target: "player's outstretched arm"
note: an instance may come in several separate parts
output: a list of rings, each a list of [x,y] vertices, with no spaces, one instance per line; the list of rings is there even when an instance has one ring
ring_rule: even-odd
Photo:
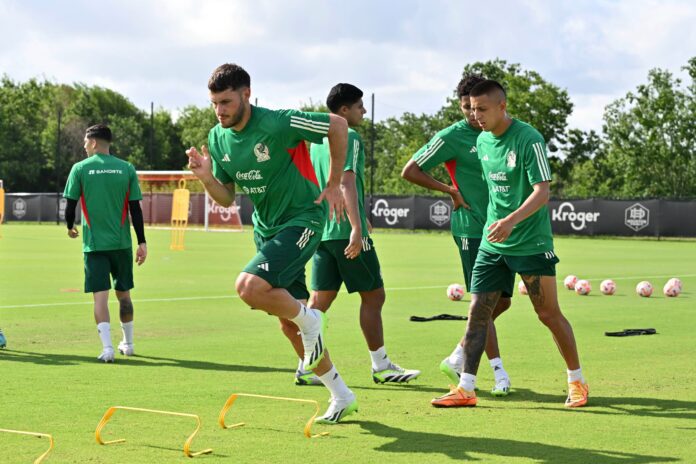
[[[344,252],[345,256],[350,259],[356,258],[360,253],[362,249],[362,225],[358,205],[358,198],[356,184],[356,176],[354,171],[345,171],[342,177],[341,184],[344,195],[346,207],[346,213],[352,228],[349,243]]]
[[[445,193],[451,196],[455,210],[461,207],[468,209],[470,208],[459,191],[455,186],[450,186],[441,182],[422,170],[415,160],[411,159],[404,167],[401,174],[402,178],[416,185],[424,187],[428,189]]]
[[[550,195],[550,190],[549,181],[545,181],[537,183],[532,186],[533,191],[520,207],[505,218],[496,221],[489,226],[488,231],[487,240],[492,243],[500,243],[506,240],[510,235],[515,225],[516,225],[531,215],[544,205],[548,203]]]
[[[334,114],[330,114],[330,120],[329,129],[327,135],[329,141],[330,153],[330,167],[329,178],[326,186],[316,201],[317,204],[326,199],[329,206],[329,220],[334,218],[339,222],[344,216],[345,203],[340,184],[346,157],[348,134],[348,125],[345,119]]]
[[[208,193],[215,202],[224,207],[230,207],[235,199],[235,189],[233,183],[226,184],[222,184],[213,176],[212,169],[212,161],[207,147],[204,144],[201,148],[202,153],[199,153],[195,146],[185,151],[189,159],[188,167],[201,182]]]

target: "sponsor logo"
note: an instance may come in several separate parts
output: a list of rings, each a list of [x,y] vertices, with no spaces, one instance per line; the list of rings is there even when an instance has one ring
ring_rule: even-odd
[[[237,172],[236,175],[236,179],[239,180],[263,180],[260,170],[251,170],[247,172]]]
[[[477,153],[477,148],[476,146],[472,146],[472,147],[469,152],[470,153]]]
[[[639,203],[637,203],[625,209],[625,225],[636,232],[648,226],[649,224],[649,209]]]
[[[12,213],[14,217],[18,219],[22,219],[26,215],[27,209],[27,203],[21,198],[17,198],[12,204]]]
[[[243,186],[242,189],[246,194],[262,194],[266,192],[266,186],[264,185],[265,186],[253,187],[249,187]]]
[[[376,201],[372,211],[372,214],[376,217],[384,217],[386,223],[390,225],[394,225],[399,222],[399,218],[406,218],[411,208],[390,208],[386,199],[380,199]]]
[[[238,215],[239,208],[235,203],[228,207],[223,207],[218,204],[209,197],[208,202],[209,211],[211,215],[217,215],[223,222],[227,222],[231,220],[233,215]],[[189,204],[189,217],[191,214],[191,204]]]
[[[508,181],[507,177],[506,172],[490,172],[489,175],[490,180],[495,181]]]
[[[267,272],[269,271],[269,264],[268,262],[264,262],[257,265],[258,268],[263,270]]]
[[[483,156],[482,159],[484,161],[489,161],[489,158],[487,154]]]
[[[95,170],[90,170],[88,171],[88,175],[103,174],[123,174],[123,171],[118,169],[99,169]]]
[[[515,152],[511,150],[507,155],[507,166],[511,168],[517,167],[516,166],[516,154]]]
[[[257,162],[263,162],[269,160],[270,158],[269,150],[267,146],[262,143],[257,143],[254,148],[254,153],[257,159]]]
[[[226,162],[230,162],[231,160],[229,154],[225,153],[222,158],[221,161]]]
[[[556,208],[552,209],[551,220],[557,222],[569,222],[572,229],[576,231],[580,231],[586,228],[588,222],[597,222],[600,212],[576,212],[573,204],[569,202],[563,202]]]
[[[65,220],[65,212],[67,205],[67,199],[65,198],[60,198],[59,203],[59,219],[61,220]]]
[[[510,188],[510,186],[503,186],[495,185],[494,187],[493,185],[492,191],[498,193],[508,193]]]
[[[446,203],[440,200],[439,200],[430,206],[430,220],[437,225],[441,226],[447,223],[450,219],[450,206]]]

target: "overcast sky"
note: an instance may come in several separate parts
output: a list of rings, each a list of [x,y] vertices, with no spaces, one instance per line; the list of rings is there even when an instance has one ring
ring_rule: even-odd
[[[368,94],[376,93],[376,120],[409,111],[434,114],[451,94],[466,63],[500,58],[538,72],[546,79],[568,91],[575,106],[569,126],[600,130],[603,106],[646,81],[648,69],[661,67],[683,76],[681,68],[696,52],[696,2],[685,0],[558,1],[532,0],[475,2],[448,0],[354,0],[350,1],[318,0],[152,0],[98,0],[84,1],[0,0],[0,73],[20,82],[35,76],[57,82],[106,86],[123,94],[140,107],[149,110],[150,102],[173,111],[191,104],[208,105],[206,82],[212,70],[223,62],[235,62],[246,68],[252,76],[252,97],[258,98],[260,105],[272,108],[295,107],[310,100],[323,101],[330,87],[339,81],[355,83]]]

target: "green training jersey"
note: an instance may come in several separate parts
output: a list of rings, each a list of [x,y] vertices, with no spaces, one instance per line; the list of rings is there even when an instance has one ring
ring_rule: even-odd
[[[348,134],[348,145],[344,170],[355,172],[359,214],[361,223],[363,237],[369,236],[364,208],[364,174],[365,156],[363,143],[359,134],[349,127]],[[324,138],[320,144],[311,144],[310,153],[311,159],[321,189],[325,188],[329,178],[330,154],[328,139]],[[328,240],[349,239],[352,228],[346,217],[340,222],[330,218],[326,223],[322,237],[322,241]]]
[[[213,174],[222,184],[235,182],[254,204],[252,219],[255,231],[264,237],[270,237],[290,226],[301,226],[318,232],[322,230],[328,210],[326,202],[314,204],[320,193],[319,184],[312,166],[305,140],[319,143],[329,130],[329,115],[325,113],[311,113],[292,110],[272,110],[252,105],[250,119],[241,131],[225,128],[219,124],[210,131],[208,138]]]
[[[526,123],[513,119],[507,130],[499,138],[490,132],[482,132],[477,139],[477,151],[483,167],[483,172],[489,188],[489,200],[486,229],[494,222],[507,216],[519,208],[533,191],[532,185],[551,180],[551,176],[544,139],[538,131]],[[501,243],[489,243],[484,236],[480,248],[493,253],[521,256],[533,255],[553,250],[553,241],[548,207],[545,205],[515,226],[508,239]]]
[[[83,217],[83,252],[125,249],[132,247],[128,209],[128,201],[141,200],[142,196],[135,169],[132,164],[111,155],[103,154],[96,154],[73,165],[64,192],[64,197],[73,200],[80,200]]]
[[[472,238],[481,238],[483,229],[486,219],[486,211],[488,200],[487,186],[482,174],[481,163],[477,155],[476,140],[481,131],[471,127],[466,120],[462,120],[440,131],[425,145],[412,158],[421,169],[426,172],[441,164],[445,165],[453,184],[459,191],[470,209],[459,208],[451,213],[451,229],[453,236]]]

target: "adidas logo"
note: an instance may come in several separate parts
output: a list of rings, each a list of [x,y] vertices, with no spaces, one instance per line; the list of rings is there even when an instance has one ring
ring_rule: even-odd
[[[258,263],[257,267],[267,272],[269,271],[269,263],[267,262],[259,264]]]
[[[470,148],[470,153],[476,153],[477,151],[477,150],[476,146],[472,146],[471,150]]]
[[[482,160],[487,161],[489,160],[488,155],[484,155],[484,158],[483,156]]]
[[[229,162],[231,161],[229,155],[226,153],[227,154],[223,154],[225,155],[223,156],[221,161],[225,162]]]

